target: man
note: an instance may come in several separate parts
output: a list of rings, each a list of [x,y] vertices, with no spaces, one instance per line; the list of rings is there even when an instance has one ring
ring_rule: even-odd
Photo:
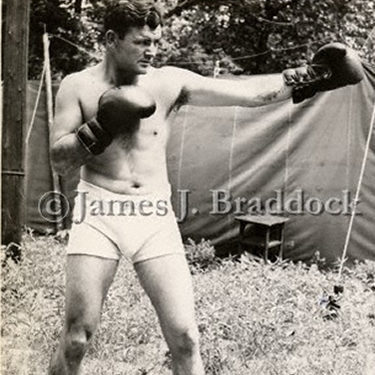
[[[184,103],[203,106],[257,106],[288,99],[292,96],[296,102],[312,95],[321,88],[330,89],[360,81],[362,73],[355,57],[339,46],[321,52],[317,59],[320,69],[308,67],[286,71],[284,75],[275,75],[268,79],[253,77],[247,81],[228,81],[205,78],[188,71],[172,67],[156,69],[151,66],[162,35],[161,13],[153,0],[121,0],[108,7],[105,19],[106,54],[102,63],[64,78],[57,96],[55,120],[51,141],[51,155],[55,170],[62,175],[81,168],[81,181],[77,189],[82,193],[77,199],[75,209],[76,222],[72,229],[67,251],[66,320],[59,346],[52,359],[50,375],[76,375],[99,321],[103,302],[114,277],[119,259],[123,256],[132,261],[140,282],[155,308],[165,338],[172,356],[173,374],[178,375],[200,375],[205,373],[199,351],[198,332],[194,314],[194,305],[191,278],[184,255],[183,246],[171,205],[166,163],[166,145],[170,130],[168,120],[171,113]],[[99,211],[92,210],[82,215],[82,198],[92,209],[95,204],[101,203]],[[335,64],[349,66],[351,74],[342,76],[335,69]]]

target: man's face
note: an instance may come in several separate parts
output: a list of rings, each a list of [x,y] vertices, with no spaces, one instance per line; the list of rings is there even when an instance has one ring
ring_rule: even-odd
[[[152,29],[148,26],[142,27],[131,27],[123,39],[120,39],[115,32],[114,38],[115,42],[112,46],[116,63],[118,69],[126,71],[127,73],[140,74],[146,74],[148,69],[151,65],[154,58],[157,52],[159,42],[162,36],[162,30],[159,25],[156,29]]]

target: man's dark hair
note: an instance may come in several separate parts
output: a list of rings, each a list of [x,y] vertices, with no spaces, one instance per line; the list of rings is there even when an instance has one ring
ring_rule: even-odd
[[[110,3],[107,8],[104,20],[104,27],[105,31],[112,30],[118,33],[119,37],[123,38],[127,32],[131,27],[141,27],[148,26],[154,30],[160,25],[162,25],[162,11],[156,0],[115,0]]]

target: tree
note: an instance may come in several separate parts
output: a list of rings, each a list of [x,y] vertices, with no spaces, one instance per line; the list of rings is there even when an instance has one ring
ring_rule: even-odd
[[[214,59],[220,58],[215,51],[220,51],[224,64],[227,59],[241,67],[244,74],[268,73],[279,72],[288,66],[295,66],[308,60],[316,49],[329,41],[341,41],[361,51],[361,56],[371,62],[375,62],[373,44],[363,45],[375,26],[374,9],[374,1],[348,0],[333,0],[321,2],[310,0],[214,0],[184,0],[179,2],[166,14],[169,18],[168,23],[173,32],[168,34],[170,43],[175,46],[171,49],[173,53],[164,57],[166,63],[179,59],[178,52],[181,48],[180,56],[183,61]],[[192,47],[207,54],[206,58],[187,55],[186,51]],[[190,64],[189,68],[205,73],[199,65]]]
[[[29,54],[29,79],[39,79],[43,68],[43,49],[42,36],[45,31],[49,33],[51,40],[51,67],[54,78],[82,69],[91,62],[96,60],[95,55],[98,51],[96,39],[99,32],[97,25],[92,26],[92,23],[84,23],[85,17],[83,13],[81,0],[72,1],[66,0],[31,0],[30,29]],[[83,52],[85,50],[93,54]]]
[[[375,63],[374,44],[375,36],[368,38],[375,26],[375,0],[328,0],[324,1],[304,0],[158,0],[166,7],[166,18],[164,32],[165,37],[157,61],[157,65],[172,64],[187,68],[205,75],[212,75],[218,63],[223,73],[236,73],[250,74],[279,72],[288,67],[295,66],[307,61],[318,48],[329,41],[341,41],[360,51],[362,58]],[[32,0],[31,30],[30,37],[30,78],[38,78],[42,69],[42,49],[41,36],[45,25],[47,31],[54,36],[51,45],[51,58],[54,75],[66,75],[96,61],[100,53],[101,21],[107,0]],[[76,45],[68,44],[67,40]]]

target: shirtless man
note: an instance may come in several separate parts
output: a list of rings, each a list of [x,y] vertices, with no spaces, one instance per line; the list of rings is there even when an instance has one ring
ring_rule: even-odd
[[[284,75],[274,75],[265,81],[263,77],[252,77],[247,81],[228,81],[205,78],[191,72],[173,67],[155,69],[151,65],[162,36],[161,14],[154,0],[119,0],[117,6],[108,7],[105,19],[106,53],[103,61],[97,65],[66,77],[61,84],[56,101],[55,121],[51,141],[51,156],[55,170],[62,175],[81,168],[81,180],[77,190],[83,191],[88,202],[134,202],[132,214],[109,211],[105,214],[87,214],[84,221],[73,225],[67,251],[66,318],[59,346],[51,361],[50,375],[78,375],[79,367],[98,324],[104,299],[115,275],[119,259],[123,256],[132,261],[140,282],[155,308],[165,339],[172,354],[173,375],[203,375],[204,371],[199,351],[198,332],[195,317],[191,278],[184,255],[184,249],[170,202],[170,188],[167,175],[166,158],[166,146],[170,130],[168,120],[174,109],[184,103],[203,106],[258,106],[294,97],[296,102],[317,92],[316,82],[332,84],[332,77],[338,80],[334,65],[322,73],[305,68],[286,71]],[[354,82],[349,81],[326,89],[330,89]],[[75,211],[79,209],[77,201]]]

